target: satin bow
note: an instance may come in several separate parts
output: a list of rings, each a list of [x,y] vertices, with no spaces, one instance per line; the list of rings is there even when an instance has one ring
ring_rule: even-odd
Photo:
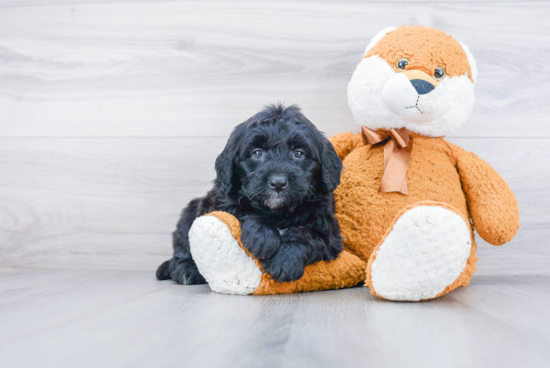
[[[413,139],[406,128],[374,131],[362,125],[362,137],[365,145],[373,145],[381,143],[384,144],[384,173],[379,188],[379,192],[383,193],[394,192],[399,192],[407,195],[408,191],[406,179],[406,175],[412,151],[413,143]]]

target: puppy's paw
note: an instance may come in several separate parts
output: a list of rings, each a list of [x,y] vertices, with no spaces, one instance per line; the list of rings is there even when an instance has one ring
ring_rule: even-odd
[[[170,261],[170,278],[180,284],[187,285],[206,284],[204,277],[200,273],[196,265],[193,261],[175,258]]]
[[[299,279],[303,276],[304,272],[304,264],[298,259],[294,257],[286,257],[276,256],[271,259],[263,262],[262,263],[265,271],[272,276],[273,279],[279,282],[286,282],[295,281]]]
[[[171,278],[170,275],[169,269],[170,265],[170,260],[163,262],[158,268],[156,272],[156,278],[159,280],[167,280]]]
[[[241,240],[245,247],[258,259],[269,259],[275,256],[276,253],[280,246],[280,235],[276,229],[267,228],[266,226],[253,220],[247,220],[242,223],[242,226]]]

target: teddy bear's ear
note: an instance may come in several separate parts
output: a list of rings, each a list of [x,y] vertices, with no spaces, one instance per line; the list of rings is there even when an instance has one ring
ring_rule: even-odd
[[[460,42],[459,42],[467,56],[468,61],[471,69],[474,86],[477,81],[478,72],[476,62],[473,55],[470,50],[464,43]]]
[[[366,48],[363,56],[366,56],[369,51],[387,34],[398,28],[394,27],[387,27],[374,36],[371,40]]]

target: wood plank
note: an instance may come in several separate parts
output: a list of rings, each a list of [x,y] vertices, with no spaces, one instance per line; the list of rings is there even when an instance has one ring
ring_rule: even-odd
[[[352,367],[373,366],[396,367],[440,367],[443,360],[446,367],[546,367],[550,356],[547,347],[550,342],[550,315],[547,307],[550,300],[550,276],[493,277],[483,276],[474,279],[471,284],[435,301],[423,303],[403,303],[387,302],[370,295],[366,287],[334,291],[263,297],[221,295],[211,292],[208,286],[182,286],[153,280],[148,272],[110,271],[4,270],[0,279],[0,318],[4,322],[0,327],[0,357],[4,365],[15,368],[37,366],[122,367],[249,367],[259,364],[266,367]],[[45,287],[34,284],[39,279],[58,280]]]
[[[346,290],[346,295],[336,292],[322,295],[312,294],[299,295],[303,301],[299,304],[282,366],[289,367],[317,366],[342,367],[370,366],[379,367],[438,367],[443,361],[446,367],[485,366],[503,367],[523,364],[530,367],[543,366],[546,360],[542,352],[546,337],[526,327],[511,326],[505,321],[495,318],[488,308],[482,311],[469,306],[471,292],[481,296],[483,292],[505,295],[509,299],[514,298],[513,289],[502,278],[480,277],[473,280],[471,286],[434,301],[426,303],[406,303],[382,302],[371,295],[365,295],[363,288]],[[516,314],[527,319],[528,310],[538,309],[548,301],[548,291],[526,285],[527,279],[517,280],[529,294],[524,303],[532,303],[528,309],[520,309],[518,304],[505,308],[501,316],[505,315],[510,319]],[[541,329],[546,328],[547,314],[541,317]],[[494,305],[498,299],[481,298]],[[483,358],[477,354],[483,350]]]
[[[491,278],[481,277],[474,282],[475,287],[461,288],[448,296],[454,300],[463,303],[505,323],[515,327],[520,327],[537,333],[546,338],[550,338],[550,329],[543,323],[538,322],[550,320],[550,309],[536,310],[538,305],[550,303],[550,295],[547,291],[547,277],[535,277],[529,281],[530,286],[526,288],[525,279],[515,276],[500,276],[499,282],[506,285],[505,289],[495,288]],[[524,311],[520,313],[515,313],[515,318],[509,318],[513,310]]]
[[[5,139],[0,146],[0,153],[1,221],[0,249],[2,265],[36,266],[43,265],[67,267],[99,267],[140,269],[146,263],[151,268],[171,253],[171,235],[180,211],[191,198],[205,194],[215,176],[213,166],[216,152],[222,152],[224,139],[194,139]]]
[[[2,118],[0,137],[156,137],[225,136],[233,126],[249,117],[265,104],[280,100],[301,105],[309,118],[329,134],[355,129],[346,101],[346,85],[369,39],[380,30],[390,25],[417,24],[439,27],[469,45],[478,60],[480,79],[477,87],[477,104],[467,125],[453,135],[461,137],[550,137],[550,127],[546,122],[550,109],[545,99],[550,93],[550,73],[545,61],[550,58],[550,24],[547,20],[550,4],[543,2],[444,3],[440,2],[403,3],[367,2],[270,2],[225,1],[146,2],[132,1],[78,3],[49,1],[45,7],[34,1],[25,2],[28,6],[13,6],[14,1],[5,1],[0,16],[0,112]]]
[[[114,271],[103,270],[99,271],[79,270],[54,270],[45,272],[41,270],[21,270],[5,269],[1,271],[0,292],[2,296],[0,300],[0,313],[2,321],[0,328],[0,345],[4,346],[33,338],[33,337],[106,312],[125,304],[170,287],[170,283],[158,283],[150,272],[131,272],[121,273]],[[67,294],[73,296],[60,302]],[[35,312],[37,306],[41,306],[40,313]],[[25,314],[27,318],[19,318]]]
[[[225,144],[224,138],[106,139],[3,138],[0,142],[0,266],[135,269],[152,270],[171,255],[171,234],[183,206],[191,199],[205,194],[215,176],[213,168],[215,158]],[[509,183],[519,202],[521,214],[521,228],[518,236],[503,248],[489,245],[479,239],[478,274],[535,274],[543,272],[550,267],[550,250],[548,246],[550,213],[549,175],[544,162],[536,158],[550,156],[548,139],[519,139],[453,138],[452,142],[476,153],[493,165]]]

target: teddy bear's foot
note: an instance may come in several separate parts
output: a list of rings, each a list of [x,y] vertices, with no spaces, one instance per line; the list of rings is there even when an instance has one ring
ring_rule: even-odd
[[[345,251],[336,259],[330,262],[322,261],[306,266],[302,278],[292,282],[278,282],[272,279],[270,275],[264,272],[260,263],[245,248],[240,241],[241,231],[239,221],[230,214],[223,212],[214,212],[195,220],[189,232],[189,239],[192,255],[199,270],[209,284],[212,290],[220,293],[233,294],[252,294],[259,295],[278,294],[335,289],[355,286],[365,279],[366,264],[356,256]]]
[[[367,284],[371,289],[372,293],[386,299],[398,301],[417,301],[435,298],[455,288],[464,284],[459,278],[464,270],[472,248],[472,236],[468,225],[462,216],[449,205],[432,202],[418,205],[407,210],[397,218],[392,228],[381,245],[374,251],[369,260],[367,272]]]
[[[238,221],[231,215],[221,212],[216,212],[200,217],[195,220],[189,232],[189,239],[192,256],[200,272],[204,277],[213,291],[228,294],[253,294],[260,284],[262,272],[256,261],[249,256],[240,245],[238,241],[240,237],[240,227]]]

